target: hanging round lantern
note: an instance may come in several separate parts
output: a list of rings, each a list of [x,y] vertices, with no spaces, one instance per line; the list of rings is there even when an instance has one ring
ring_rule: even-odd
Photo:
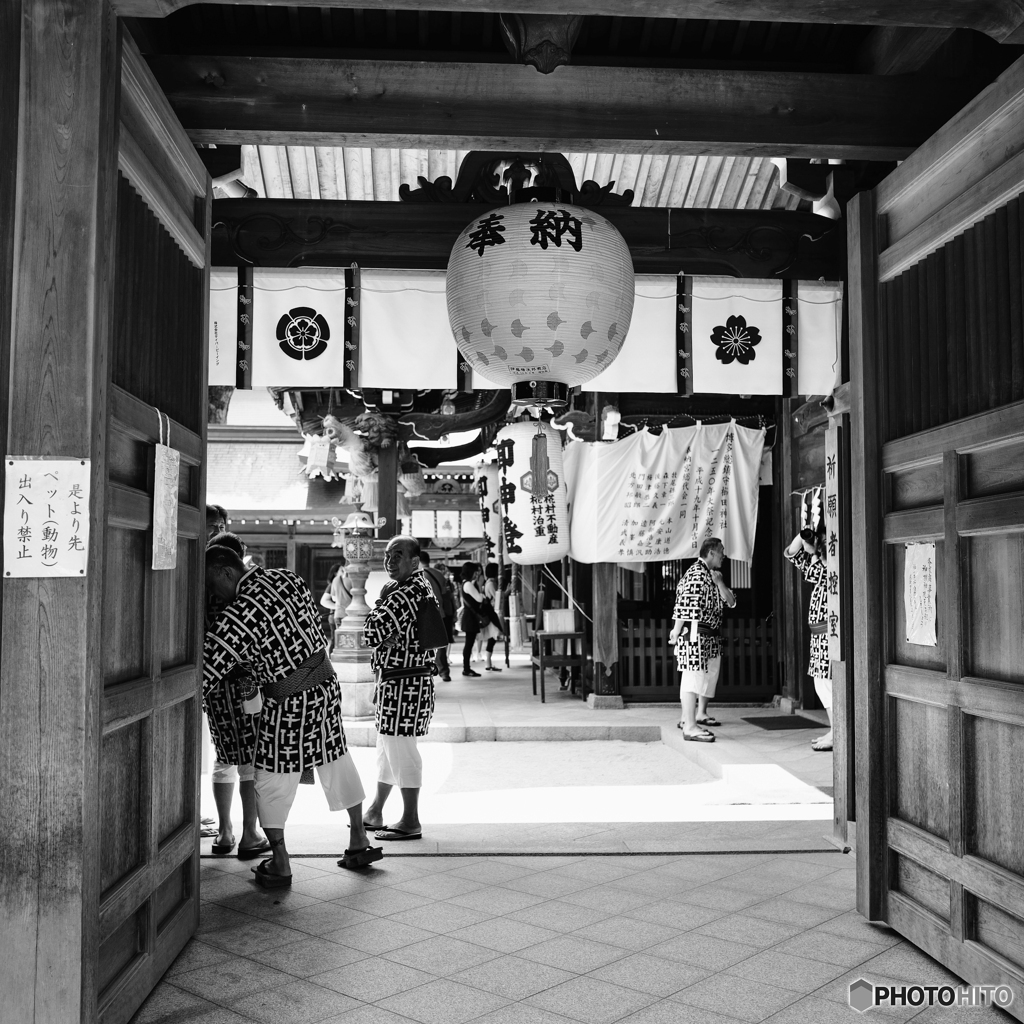
[[[488,558],[497,560],[499,556],[501,534],[502,514],[499,498],[500,486],[499,468],[496,464],[478,465],[475,477],[475,484],[484,532],[486,550]]]
[[[569,532],[567,500],[560,435],[546,423],[530,421],[512,424],[501,429],[495,441],[501,475],[500,498],[502,507],[505,550],[511,562],[523,565],[542,564],[560,559],[569,553]]]
[[[567,406],[569,389],[593,379],[617,357],[628,331],[634,302],[634,273],[628,246],[616,227],[595,211],[563,203],[523,203],[495,209],[475,218],[460,234],[449,259],[446,284],[449,319],[459,349],[476,371],[493,383],[511,388],[517,405]]]

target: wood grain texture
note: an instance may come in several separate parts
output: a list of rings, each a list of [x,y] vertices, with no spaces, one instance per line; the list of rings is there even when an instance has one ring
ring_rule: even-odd
[[[882,597],[884,586],[880,529],[882,510],[881,485],[881,444],[884,428],[882,413],[887,398],[879,370],[887,353],[879,335],[878,312],[876,214],[873,193],[861,193],[848,204],[850,371],[851,395],[851,548],[853,552],[853,631],[855,730],[864,739],[857,748],[857,909],[870,920],[885,920],[886,871],[885,824],[887,816],[886,759],[883,683],[884,648],[882,632],[885,612]]]
[[[521,65],[382,61],[153,55],[149,64],[193,143],[504,150],[524,147],[643,154],[699,153],[732,156],[823,156],[883,160],[906,158],[966,102],[970,93],[958,80],[923,77],[607,67],[564,66],[547,76]]]
[[[616,17],[689,18],[693,19],[919,26],[941,26],[973,28],[1003,42],[1013,41],[1024,19],[1020,5],[1012,0],[903,0],[897,3],[869,3],[864,0],[780,0],[688,0],[682,5],[676,0],[515,0],[511,3],[482,0],[334,0],[330,6],[441,11],[479,11],[600,15]],[[163,17],[195,0],[116,0],[115,9],[121,17]],[[324,0],[288,0],[291,7],[321,7]],[[271,5],[283,5],[286,0],[270,0]],[[241,0],[245,3],[264,3],[268,0]]]
[[[116,23],[103,0],[21,0],[14,4],[14,48],[22,53],[18,143],[3,158],[18,169],[13,234],[15,302],[11,324],[8,450],[21,454],[90,457],[92,462],[91,522],[103,523],[106,350],[109,328],[116,164],[116,93],[119,56]],[[98,786],[101,614],[104,544],[103,529],[92,529],[87,579],[5,580],[0,661],[0,768],[7,780],[0,801],[6,836],[0,847],[0,916],[4,921],[0,975],[5,1014],[12,1019],[51,1024],[90,1019],[95,989],[95,957],[83,958],[83,950],[99,948],[95,917],[85,910],[98,900],[100,865],[96,853],[100,823]]]
[[[353,261],[372,267],[427,269],[445,269],[454,243],[476,208],[455,204],[406,204],[402,202],[259,200],[213,200],[214,231],[212,266],[319,266],[350,267]],[[795,278],[837,280],[845,277],[846,253],[843,223],[796,211],[752,211],[603,207],[599,211],[616,226],[626,241],[637,273],[707,274],[759,278],[788,274]]]

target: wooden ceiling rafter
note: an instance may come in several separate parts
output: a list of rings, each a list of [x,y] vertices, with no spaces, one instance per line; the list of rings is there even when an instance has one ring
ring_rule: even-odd
[[[945,78],[610,67],[563,66],[548,76],[518,65],[391,61],[150,55],[150,65],[193,143],[350,146],[500,150],[590,150],[625,153],[697,153],[731,156],[791,156],[884,160],[903,159],[964,104],[972,93],[968,82]]]
[[[972,28],[1002,43],[1024,43],[1024,4],[1019,0],[895,0],[882,4],[868,0],[332,0],[239,0],[240,4],[258,4],[267,6],[359,8],[363,9],[500,13],[504,12],[595,15],[636,18],[641,17],[744,21],[766,21],[817,24],[890,25],[932,28]],[[192,4],[192,0],[113,0],[114,12],[123,17],[162,18]]]

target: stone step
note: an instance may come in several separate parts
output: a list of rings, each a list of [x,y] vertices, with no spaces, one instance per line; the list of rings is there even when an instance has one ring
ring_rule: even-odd
[[[435,718],[423,742],[461,743],[466,742],[541,742],[617,740],[631,742],[657,742],[663,739],[663,728],[657,725],[617,724],[580,724],[554,723],[549,725],[519,724],[497,725],[492,722],[456,720],[454,715],[446,721]],[[347,742],[351,746],[375,746],[377,734],[372,721],[344,719],[344,725]],[[472,715],[459,716],[472,719]]]

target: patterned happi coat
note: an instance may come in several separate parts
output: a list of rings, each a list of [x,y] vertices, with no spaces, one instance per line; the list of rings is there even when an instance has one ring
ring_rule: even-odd
[[[382,590],[379,601],[366,619],[364,633],[366,643],[373,648],[371,663],[375,669],[424,666],[422,676],[379,681],[374,692],[375,720],[378,733],[391,736],[426,736],[434,708],[434,689],[432,676],[435,660],[433,650],[422,651],[416,638],[416,614],[419,602],[427,600],[437,603],[431,586],[421,573],[417,572],[402,582],[389,581]]]
[[[203,693],[203,708],[207,715],[211,735],[218,762],[233,765],[251,765],[255,747],[257,727],[257,718],[244,712],[242,705],[244,689],[250,685],[248,672],[236,666],[229,666],[226,671],[208,678],[204,672]]]
[[[204,648],[204,687],[213,683],[239,662],[249,662],[259,687],[288,676],[317,651],[326,649],[320,614],[304,581],[291,571],[280,569],[265,570],[255,565],[240,578],[236,596],[206,633]],[[335,678],[278,701],[264,694],[252,764],[257,768],[275,772],[296,772],[335,761],[347,752],[342,722],[342,702],[340,684]]]
[[[724,604],[711,571],[703,561],[698,559],[686,572],[677,585],[673,616],[674,620],[696,620],[700,625],[713,630],[720,629]],[[698,636],[695,641],[689,640],[689,628],[684,626],[676,642],[677,665],[680,671],[707,671],[709,659],[721,656],[721,642],[719,637]]]
[[[814,584],[808,614],[808,622],[811,626],[825,624],[827,617],[827,605],[826,566],[824,562],[801,547],[795,554],[784,552],[786,558],[798,568],[807,582]],[[830,679],[830,667],[827,632],[810,634],[810,653],[808,674],[815,678]]]

